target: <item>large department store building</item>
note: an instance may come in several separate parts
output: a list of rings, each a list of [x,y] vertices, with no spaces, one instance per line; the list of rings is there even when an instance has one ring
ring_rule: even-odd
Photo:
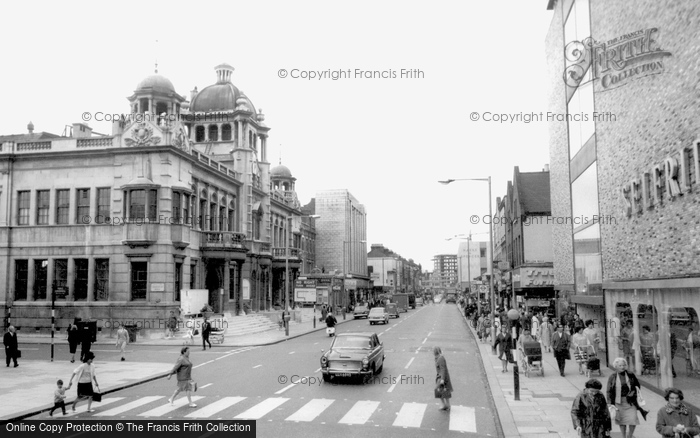
[[[271,169],[267,157],[268,130],[262,113],[231,81],[232,67],[224,63],[216,67],[217,82],[191,95],[189,101],[177,93],[169,79],[157,74],[145,78],[128,99],[132,118],[114,124],[112,136],[96,136],[87,125],[76,124],[66,137],[34,132],[31,123],[26,134],[0,136],[0,303],[5,311],[5,320],[26,329],[51,327],[51,300],[55,297],[59,327],[75,317],[96,320],[101,329],[119,322],[136,322],[146,329],[164,329],[164,319],[181,308],[181,291],[189,289],[208,290],[208,303],[214,311],[232,314],[269,309],[284,302],[285,259],[293,275],[313,264],[315,232],[312,219],[302,220],[292,174],[283,166]]]
[[[700,309],[700,104],[700,3],[695,1],[549,0],[547,7],[554,12],[546,40],[550,112],[566,116],[563,122],[550,122],[550,157],[552,216],[572,220],[555,222],[553,233],[555,256],[555,286],[561,299],[574,306],[584,319],[597,319],[599,329],[605,332],[606,358],[609,366],[616,357],[628,356],[635,373],[654,388],[683,387],[687,401],[700,406],[700,343],[698,320]],[[620,328],[629,321],[632,335],[629,347],[623,342],[628,333]]]

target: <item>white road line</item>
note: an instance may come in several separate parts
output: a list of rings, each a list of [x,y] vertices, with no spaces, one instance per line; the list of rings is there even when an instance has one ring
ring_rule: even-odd
[[[378,336],[381,336],[385,333],[381,332],[383,333],[379,333]]]
[[[422,345],[423,343],[424,345],[427,340],[427,338],[426,338],[422,341]]]
[[[176,400],[173,405],[168,403],[154,409],[138,414],[138,416],[145,417],[159,417],[187,405],[188,403],[187,397],[182,396]],[[201,396],[191,396],[192,402],[204,398]]]
[[[474,407],[458,406],[452,406],[450,412],[449,430],[455,431],[477,433],[475,411]]]
[[[253,367],[253,369],[261,367],[263,365],[257,365]]]
[[[143,397],[121,406],[108,410],[96,413],[95,416],[115,416],[130,410],[152,402],[161,399],[165,396],[146,396],[148,397]]]
[[[69,407],[70,403],[66,407],[66,411],[69,413],[65,416],[70,416],[86,412],[87,410],[87,404],[82,405],[77,408],[76,411],[72,411]],[[122,400],[125,397],[115,397],[103,399],[100,403],[100,407],[109,404]],[[92,408],[94,409],[97,407],[93,404]]]
[[[278,395],[283,393],[289,389],[290,389],[295,386],[296,386],[296,383],[292,383],[286,387],[276,392],[275,391],[275,395]]]
[[[405,369],[408,369],[411,364],[415,358],[416,357],[412,357],[409,361],[407,365],[406,364]]]
[[[430,337],[432,333],[433,332],[429,332],[427,336],[428,337]]]
[[[256,405],[235,417],[235,419],[250,419],[255,420],[259,419],[265,415],[278,407],[290,399],[287,398],[269,398]]]
[[[326,399],[313,399],[296,412],[287,418],[286,417],[286,421],[301,421],[308,422],[312,421],[334,402],[334,400]]]
[[[202,386],[197,387],[200,389],[202,389],[212,385],[212,383],[207,384]]]
[[[404,403],[393,424],[393,426],[404,427],[420,427],[427,405],[419,403]]]
[[[379,405],[379,402],[375,401],[358,401],[346,414],[339,422],[342,424],[365,424],[369,418]]]
[[[289,353],[289,354],[293,354],[296,352],[292,351],[290,352]]]
[[[392,393],[395,387],[396,387],[397,383],[401,381],[402,375],[403,374],[400,374],[393,385],[391,385],[387,392]]]
[[[318,369],[313,372],[315,373],[317,373],[321,370],[320,366]]]
[[[225,397],[217,401],[191,413],[185,416],[187,418],[207,418],[245,399],[247,397]]]

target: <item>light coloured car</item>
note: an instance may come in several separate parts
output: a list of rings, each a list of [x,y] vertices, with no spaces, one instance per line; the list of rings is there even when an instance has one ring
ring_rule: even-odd
[[[689,324],[692,318],[686,308],[679,307],[681,308],[669,308],[670,318],[671,322],[683,324]]]
[[[341,333],[336,336],[327,352],[322,351],[320,361],[323,380],[327,382],[334,377],[369,377],[382,372],[385,357],[383,344],[375,333],[366,332],[362,333]]]
[[[416,307],[417,306],[423,306],[424,302],[423,304],[423,299],[418,297],[415,300]]]
[[[371,326],[378,323],[388,324],[388,314],[383,307],[375,307],[370,310],[368,318]]]

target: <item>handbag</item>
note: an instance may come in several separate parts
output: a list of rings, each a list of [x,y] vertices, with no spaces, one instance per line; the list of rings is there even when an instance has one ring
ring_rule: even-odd
[[[189,390],[193,392],[196,392],[198,388],[197,384],[194,380],[190,380],[189,383]]]
[[[646,402],[642,395],[641,390],[641,388],[637,388],[636,393],[637,404],[640,408],[641,407],[646,405]]]
[[[101,402],[102,400],[102,394],[98,392],[94,392],[92,396],[92,401],[97,402]]]
[[[435,398],[444,398],[445,394],[446,394],[447,390],[445,385],[437,385],[434,391]]]
[[[15,358],[21,358],[21,350],[16,350]]]

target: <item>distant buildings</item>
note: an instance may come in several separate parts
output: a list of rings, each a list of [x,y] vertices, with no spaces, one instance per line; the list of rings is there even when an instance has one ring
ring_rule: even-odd
[[[407,260],[380,244],[371,244],[371,250],[367,256],[371,279],[373,283],[374,296],[381,293],[420,293],[422,288],[421,279],[421,265],[417,264],[411,259]]]

